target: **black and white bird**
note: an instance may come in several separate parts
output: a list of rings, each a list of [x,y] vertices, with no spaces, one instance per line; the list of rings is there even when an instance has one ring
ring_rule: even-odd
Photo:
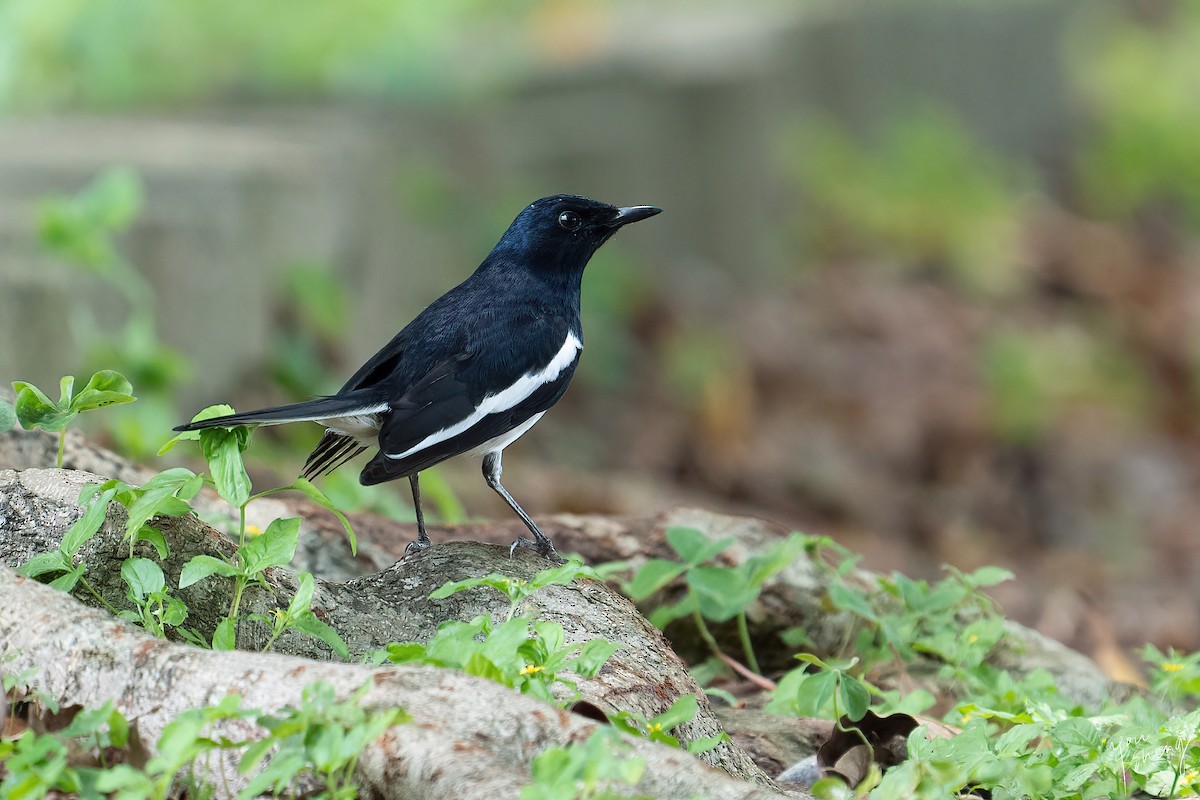
[[[409,477],[418,525],[418,537],[408,550],[431,546],[422,514],[418,473],[460,453],[483,454],[483,477],[525,523],[535,540],[518,539],[511,547],[530,546],[549,559],[557,557],[552,543],[502,485],[502,450],[526,432],[562,397],[575,371],[583,345],[580,311],[581,278],[595,251],[622,226],[659,214],[661,209],[646,205],[619,208],[581,196],[557,195],[540,199],[524,208],[473,274],[428,306],[352,376],[337,394],[299,403],[202,420],[176,427],[177,431],[254,424],[279,424],[304,421],[317,422],[328,429],[306,461],[303,476],[310,479],[332,471],[372,446],[380,448],[359,474],[362,485]]]

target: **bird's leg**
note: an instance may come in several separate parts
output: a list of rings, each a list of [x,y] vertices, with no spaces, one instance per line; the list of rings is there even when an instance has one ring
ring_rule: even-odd
[[[428,548],[432,543],[426,531],[421,503],[418,476],[418,472],[409,476],[410,486],[412,491],[414,506],[418,527],[418,539],[408,544],[405,550],[406,555],[417,550]]]
[[[557,553],[551,541],[540,529],[503,486],[501,482],[502,468],[501,451],[486,453],[483,460],[483,475],[488,486],[498,493],[521,519],[535,537],[534,541],[524,538],[516,539],[510,547],[510,557],[518,547],[527,547],[535,549],[538,553],[549,560],[561,563],[564,561]]]

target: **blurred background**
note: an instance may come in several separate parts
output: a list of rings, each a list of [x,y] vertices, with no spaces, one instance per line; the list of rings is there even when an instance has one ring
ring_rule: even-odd
[[[506,455],[510,488],[536,516],[559,511],[647,514],[681,502],[769,518],[865,552],[867,566],[933,578],[941,565],[1005,564],[1018,578],[996,592],[1008,613],[1121,669],[1132,645],[1200,647],[1200,335],[1200,3],[1008,0],[853,2],[533,0],[513,5],[474,1],[0,0],[0,378],[53,387],[60,375],[114,367],[131,378],[140,402],[98,415],[92,433],[148,465],[171,428],[211,402],[247,408],[331,392],[419,309],[471,272],[524,203],[559,191],[664,207],[664,215],[624,232],[597,255],[584,281],[585,359],[564,402]],[[444,521],[507,514],[464,458],[425,482]],[[406,487],[357,488],[353,466],[325,484],[338,501],[409,519]],[[260,470],[291,479],[319,430],[256,436]]]

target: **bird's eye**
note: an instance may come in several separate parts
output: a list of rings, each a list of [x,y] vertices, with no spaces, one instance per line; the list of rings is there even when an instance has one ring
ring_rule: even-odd
[[[561,227],[569,231],[573,231],[579,228],[582,222],[581,218],[575,212],[569,211],[563,211],[558,217],[558,222]]]

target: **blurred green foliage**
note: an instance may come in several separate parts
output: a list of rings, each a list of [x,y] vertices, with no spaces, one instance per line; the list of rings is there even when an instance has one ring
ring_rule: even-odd
[[[1193,231],[1200,230],[1200,157],[1197,153],[1197,140],[1200,129],[1200,4],[1184,2],[1159,4],[1156,19],[1138,22],[1118,13],[1116,7],[1104,6],[1074,35],[1070,49],[1076,82],[1089,105],[1090,127],[1076,162],[1080,200],[1089,211],[1109,217],[1127,217],[1151,208],[1162,210],[1177,209]]]
[[[64,315],[64,321],[83,348],[85,365],[96,371],[116,365],[138,389],[140,401],[127,412],[108,419],[109,429],[121,450],[135,457],[153,454],[161,442],[161,433],[175,424],[174,389],[190,372],[186,360],[159,339],[154,289],[142,274],[121,255],[117,240],[139,215],[144,200],[140,179],[128,169],[115,168],[101,174],[75,195],[45,198],[39,209],[39,231],[42,248],[59,260],[121,296],[125,306],[122,324],[114,330],[105,330],[97,321],[92,309],[90,292],[81,294]]]
[[[1121,344],[1101,330],[1088,331],[1080,327],[1063,325],[1027,331],[1000,329],[990,332],[982,346],[980,368],[988,390],[990,423],[1005,441],[1030,444],[1042,438],[1074,413],[1085,407],[1106,409],[1109,420],[1120,420],[1133,427],[1141,421],[1149,403],[1146,378],[1137,362],[1126,354]]]
[[[1003,159],[986,150],[948,113],[925,105],[894,118],[872,141],[860,141],[830,119],[807,122],[796,135],[787,157],[805,200],[797,227],[820,264],[844,256],[879,260],[903,270],[944,270],[953,283],[977,295],[1009,294],[1022,288],[1021,224],[1026,213],[1024,196],[1032,182],[1031,170],[1019,163]]]
[[[1200,4],[1172,2],[1153,9],[1122,4],[1082,4],[1066,24],[1063,46],[1079,116],[1068,140],[1047,142],[1053,163],[996,153],[968,123],[981,119],[913,97],[895,97],[896,114],[872,131],[813,116],[786,134],[782,194],[794,189],[795,207],[773,206],[771,224],[789,245],[784,292],[823,270],[823,279],[849,263],[878,289],[926,283],[950,321],[916,334],[949,338],[940,354],[968,349],[975,372],[968,414],[982,415],[996,447],[1043,443],[1078,410],[1100,410],[1102,419],[1152,432],[1166,409],[1191,409],[1171,371],[1185,361],[1200,397],[1200,344],[1182,342],[1188,362],[1164,344],[1175,332],[1148,331],[1166,300],[1187,278],[1152,285],[1146,238],[1178,244],[1200,228],[1200,163],[1194,143],[1200,124]],[[552,9],[547,0],[506,7],[467,0],[436,4],[358,0],[336,6],[314,2],[240,4],[227,0],[158,4],[145,0],[10,0],[0,4],[0,109],[127,107],[369,95],[378,98],[450,97],[453,82],[482,79],[480,37],[492,36],[486,71],[539,64],[534,47]],[[588,389],[571,397],[653,399],[663,415],[683,420],[680,437],[722,444],[708,450],[730,455],[759,431],[757,407],[778,401],[771,392],[792,391],[794,375],[762,380],[765,369],[814,369],[805,381],[822,382],[827,374],[802,357],[767,368],[742,327],[691,312],[689,294],[672,291],[680,270],[659,270],[623,257],[620,240],[599,253],[584,282],[589,348],[578,378]],[[153,295],[114,244],[143,202],[135,178],[117,171],[74,198],[45,205],[42,238],[56,255],[123,292],[134,312],[122,330],[99,331],[84,308],[70,320],[93,345],[86,367],[120,367],[144,395],[139,409],[110,420],[122,449],[134,455],[154,450],[157,434],[179,420],[171,405],[153,400],[156,386],[167,397],[187,366],[156,339]],[[471,264],[536,189],[509,174],[495,187],[444,166],[455,142],[437,157],[415,152],[396,172],[394,189],[403,213],[430,236],[445,264]],[[351,367],[345,348],[354,299],[322,264],[301,264],[287,277],[276,311],[285,321],[269,366],[272,378],[297,399],[332,391]],[[393,514],[404,513],[392,493],[362,493],[349,469],[324,484],[342,502],[355,505],[369,498]],[[1102,264],[1084,280],[1070,270],[1113,242],[1125,274],[1099,287]],[[565,450],[582,453],[580,465],[603,460],[608,432],[581,426]],[[298,427],[262,435],[262,444],[284,442],[284,464],[317,432]],[[747,284],[726,304],[729,315],[754,313],[761,286]],[[680,455],[645,455],[673,475],[690,474],[678,464],[706,450],[678,447]],[[447,519],[460,518],[461,509],[435,476],[428,487]],[[1079,242],[1074,225],[1103,228],[1100,244]],[[587,0],[557,14],[584,16],[601,5]],[[745,457],[745,484],[754,484],[752,458]],[[898,340],[906,331],[881,325],[883,334]],[[510,102],[491,92],[489,103]]]
[[[848,262],[865,267],[881,282],[925,281],[946,286],[957,296],[954,307],[975,313],[976,363],[986,394],[987,423],[1002,442],[1030,445],[1042,441],[1080,409],[1103,409],[1107,420],[1135,429],[1153,429],[1171,386],[1155,385],[1155,370],[1176,355],[1159,339],[1151,350],[1138,323],[1148,303],[1162,304],[1170,291],[1135,297],[1136,277],[1153,266],[1144,222],[1154,219],[1156,242],[1176,246],[1200,230],[1200,159],[1196,143],[1200,124],[1200,4],[1175,2],[1151,9],[1112,4],[1080,7],[1062,44],[1083,111],[1074,148],[1058,172],[1036,167],[1031,159],[998,156],[948,110],[913,101],[878,129],[864,134],[824,118],[808,119],[791,133],[782,151],[799,199],[792,220],[808,271],[835,269]],[[1099,221],[1105,225],[1102,248],[1126,242],[1124,276],[1059,270],[1060,258],[1087,264],[1097,255],[1078,231],[1051,228],[1054,213],[1069,223]]]
[[[164,4],[155,0],[8,0],[0,5],[0,108],[121,107],[170,104],[223,97],[308,96],[326,93],[433,96],[468,73],[441,69],[448,58],[469,56],[469,43],[458,35],[466,19],[482,27],[512,19],[512,7],[475,0],[445,0],[436,4],[412,0],[354,0],[342,3],[302,0],[245,3],[238,0],[181,0]]]
[[[299,400],[336,391],[339,386],[333,385],[326,353],[340,342],[347,328],[349,300],[342,282],[327,265],[297,264],[286,271],[279,295],[279,302],[284,311],[284,322],[276,330],[272,344],[270,368],[273,380],[284,387],[293,398]]]

